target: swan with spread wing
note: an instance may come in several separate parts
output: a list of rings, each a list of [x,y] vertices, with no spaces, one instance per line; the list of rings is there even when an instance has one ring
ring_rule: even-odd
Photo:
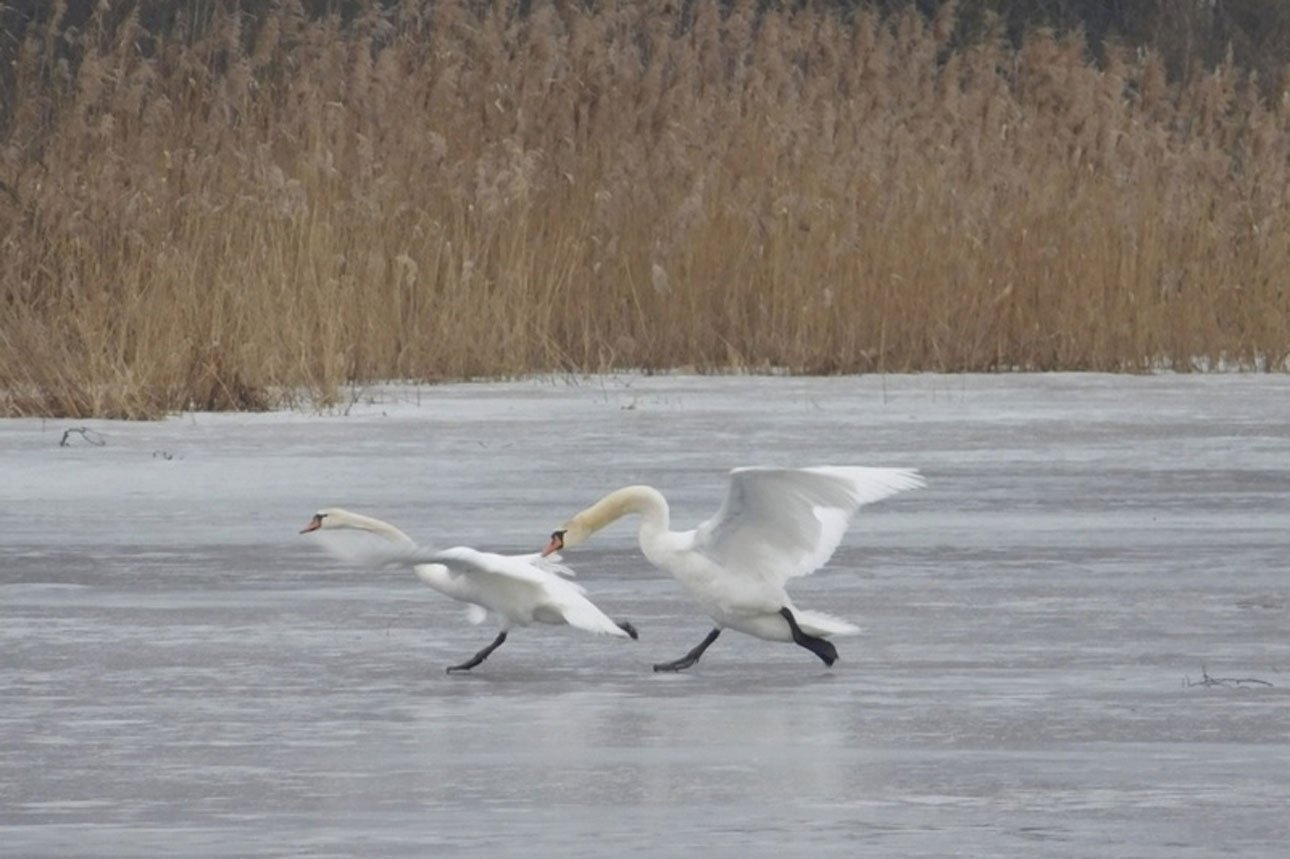
[[[322,540],[323,547],[341,559],[379,565],[408,565],[423,582],[451,598],[469,604],[468,617],[475,623],[482,622],[490,611],[499,618],[501,630],[492,643],[461,664],[448,667],[448,673],[471,670],[504,643],[511,628],[538,623],[573,626],[586,631],[636,639],[638,634],[631,623],[610,619],[585,596],[584,588],[561,577],[574,575],[571,570],[540,555],[503,555],[462,547],[434,550],[421,547],[401,530],[381,520],[339,508],[319,509],[301,533],[341,530],[362,531],[382,538],[377,547],[343,550]]]
[[[704,640],[679,660],[654,665],[654,671],[679,671],[693,666],[726,627],[772,641],[792,642],[811,651],[828,666],[837,659],[837,650],[827,637],[858,633],[854,624],[820,612],[797,609],[785,591],[788,579],[809,574],[827,562],[838,546],[854,514],[862,506],[901,492],[925,486],[923,478],[913,469],[828,466],[796,469],[751,467],[732,470],[726,498],[716,515],[689,531],[672,531],[667,500],[657,489],[640,484],[613,491],[554,531],[543,555],[576,546],[607,525],[629,514],[640,515],[639,542],[643,554],[653,565],[671,574],[716,622]]]

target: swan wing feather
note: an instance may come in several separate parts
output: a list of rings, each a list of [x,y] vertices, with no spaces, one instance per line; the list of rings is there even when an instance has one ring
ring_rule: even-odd
[[[717,514],[696,528],[694,547],[733,572],[755,575],[781,583],[790,578],[807,575],[826,563],[837,548],[854,514],[862,506],[926,484],[914,469],[849,467],[819,467],[800,469],[751,467],[732,470],[727,495]]]
[[[420,562],[439,563],[448,568],[451,573],[483,577],[496,576],[515,582],[523,582],[541,590],[545,602],[556,609],[565,622],[570,625],[590,632],[628,637],[628,633],[592,603],[585,595],[585,590],[581,585],[561,577],[558,572],[562,570],[570,575],[572,571],[556,562],[539,564],[532,555],[502,555],[478,551],[467,547],[456,547],[428,555]]]
[[[469,547],[460,546],[451,548],[414,553],[409,559],[409,563],[434,563],[443,565],[454,575],[492,576],[544,587],[556,583],[582,591],[581,587],[559,577],[555,568],[564,566],[557,563],[540,565],[534,562],[531,555],[506,555],[480,551]]]
[[[544,557],[539,553],[531,553],[514,557],[520,558],[545,571],[550,572],[565,578],[575,578],[577,574],[573,569],[562,563],[562,555],[554,554]]]

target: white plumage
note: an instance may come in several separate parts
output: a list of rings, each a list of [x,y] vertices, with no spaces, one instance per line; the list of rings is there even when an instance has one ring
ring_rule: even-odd
[[[829,665],[836,659],[836,649],[823,637],[858,633],[855,625],[823,613],[796,609],[785,590],[788,579],[809,574],[829,561],[858,508],[897,493],[924,486],[924,479],[913,469],[848,467],[740,468],[732,471],[726,498],[715,515],[691,531],[672,532],[666,498],[651,486],[631,486],[615,491],[577,515],[553,535],[546,553],[578,544],[614,520],[633,513],[641,516],[639,543],[647,559],[676,578],[714,620],[717,626],[703,643],[680,660],[655,666],[656,670],[678,670],[691,666],[725,627],[769,640],[791,641],[811,650]]]
[[[501,630],[495,641],[466,663],[449,667],[449,672],[473,668],[499,646],[513,627],[540,623],[556,625],[567,624],[590,632],[636,638],[635,628],[629,623],[612,621],[585,596],[585,589],[561,576],[573,576],[573,570],[539,554],[503,555],[460,546],[441,550],[422,548],[398,528],[380,520],[338,508],[321,509],[302,532],[323,531],[322,547],[343,560],[377,566],[408,565],[423,582],[451,598],[468,604],[468,620],[480,624],[490,612],[497,616]],[[345,530],[356,531],[377,536],[378,541],[357,544],[328,540],[330,532]]]

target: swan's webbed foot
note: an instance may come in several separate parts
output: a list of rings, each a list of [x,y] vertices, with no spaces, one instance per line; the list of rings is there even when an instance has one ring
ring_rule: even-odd
[[[656,664],[652,667],[655,672],[674,672],[684,670],[696,663],[704,652],[717,638],[720,634],[720,628],[713,628],[702,642],[681,658],[667,663]]]
[[[495,650],[503,644],[507,637],[507,633],[504,629],[492,643],[480,651],[473,657],[469,660],[461,664],[453,666],[449,666],[445,671],[450,674],[456,672],[468,671],[480,664]]]
[[[638,631],[632,623],[628,621],[622,621],[614,620],[615,624],[626,633],[633,640],[638,640]]]
[[[789,624],[794,643],[811,651],[817,656],[828,666],[832,666],[838,657],[836,647],[829,641],[823,638],[809,635],[802,631],[790,609],[783,607],[779,612]]]

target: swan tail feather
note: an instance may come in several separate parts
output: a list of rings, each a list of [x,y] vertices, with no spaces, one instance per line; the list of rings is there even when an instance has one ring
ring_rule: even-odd
[[[566,623],[577,628],[593,633],[613,635],[623,637],[631,637],[628,632],[621,627],[581,594],[577,594],[575,599],[572,594],[561,606],[561,615]]]
[[[822,612],[794,609],[794,616],[801,629],[808,634],[820,637],[858,635],[861,631],[859,627],[843,619]]]

